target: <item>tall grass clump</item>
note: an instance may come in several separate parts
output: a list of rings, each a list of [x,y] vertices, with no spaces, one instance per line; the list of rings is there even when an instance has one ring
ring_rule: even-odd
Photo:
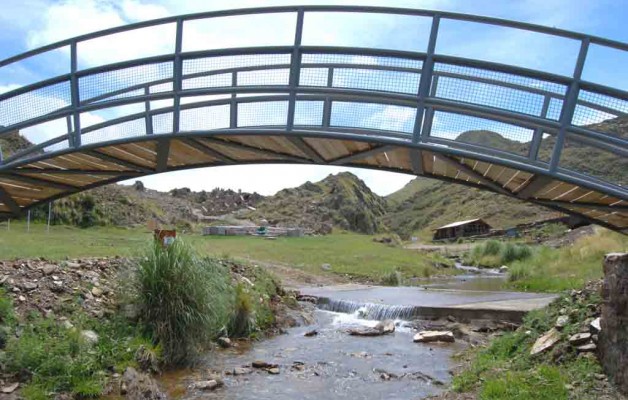
[[[387,286],[400,286],[403,280],[402,274],[398,271],[395,270],[390,272],[383,275],[382,276],[380,280],[381,284]]]
[[[233,314],[229,326],[229,335],[236,337],[245,337],[253,333],[256,329],[255,307],[251,296],[244,284],[240,283],[236,285],[235,294],[235,305]]]
[[[161,345],[164,362],[169,365],[178,365],[190,362],[198,351],[228,325],[233,299],[233,293],[227,268],[213,260],[199,257],[190,246],[177,239],[173,244],[165,248],[156,243],[138,263],[137,281],[138,287],[138,302],[144,323],[152,337]]]
[[[514,262],[528,259],[534,254],[530,246],[524,244],[506,243],[500,242],[496,240],[490,240],[482,244],[476,245],[468,255],[464,258],[464,262],[467,264],[491,267],[495,267]]]

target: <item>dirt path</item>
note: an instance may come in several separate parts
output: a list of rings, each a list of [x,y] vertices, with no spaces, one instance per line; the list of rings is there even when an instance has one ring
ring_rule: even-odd
[[[351,279],[332,273],[326,273],[316,274],[308,272],[283,264],[263,262],[252,260],[247,260],[256,265],[263,267],[271,272],[282,281],[282,285],[288,289],[297,289],[306,286],[326,286],[350,283],[352,283]]]

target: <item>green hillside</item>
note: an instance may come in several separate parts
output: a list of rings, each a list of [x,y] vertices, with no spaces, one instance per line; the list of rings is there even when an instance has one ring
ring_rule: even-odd
[[[266,219],[271,225],[304,227],[320,233],[330,233],[333,227],[363,233],[374,233],[382,230],[381,218],[386,213],[387,205],[385,200],[372,192],[364,182],[351,173],[346,172],[335,175],[330,175],[321,181],[316,183],[308,182],[296,188],[285,189],[272,196],[266,198],[259,203],[256,210],[247,214],[247,217],[253,220]]]

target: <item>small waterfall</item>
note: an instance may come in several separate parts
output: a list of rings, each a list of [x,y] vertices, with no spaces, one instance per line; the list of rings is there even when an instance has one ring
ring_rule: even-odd
[[[319,309],[328,311],[351,314],[356,314],[360,319],[375,320],[385,320],[389,319],[396,320],[400,319],[407,320],[417,316],[418,308],[415,306],[393,305],[357,302],[346,300],[337,300],[320,297],[317,305]]]

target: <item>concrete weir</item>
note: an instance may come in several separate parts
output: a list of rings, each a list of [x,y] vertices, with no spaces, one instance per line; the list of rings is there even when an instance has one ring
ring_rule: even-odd
[[[425,289],[414,287],[386,287],[351,285],[301,289],[302,294],[315,297],[319,308],[329,311],[351,313],[361,310],[365,318],[378,320],[389,319],[436,319],[452,316],[461,321],[488,319],[519,323],[529,311],[545,307],[558,296],[554,295],[516,292],[464,291],[453,290]]]

